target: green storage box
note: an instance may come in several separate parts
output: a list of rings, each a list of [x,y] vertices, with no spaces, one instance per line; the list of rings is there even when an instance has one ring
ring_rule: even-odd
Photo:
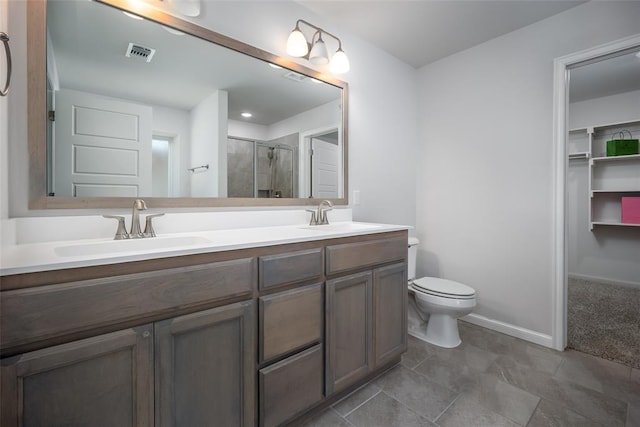
[[[613,135],[613,138],[618,137],[618,139],[613,139],[606,142],[606,156],[613,156],[630,155],[639,154],[639,139],[631,139],[631,132],[624,130],[626,131],[619,132]],[[624,138],[624,132],[629,134],[630,138]]]

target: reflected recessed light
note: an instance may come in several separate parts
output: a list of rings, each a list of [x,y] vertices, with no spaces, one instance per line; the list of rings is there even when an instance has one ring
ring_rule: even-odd
[[[124,14],[129,17],[138,20],[142,20],[145,19],[137,15],[124,11],[123,10],[123,14]]]
[[[282,67],[278,65],[271,63],[269,63],[269,66],[275,69],[281,69]]]
[[[635,54],[636,57],[640,58],[640,51]]]
[[[248,118],[252,117],[252,114],[248,112],[245,112],[241,113],[242,118],[243,117]]]
[[[310,78],[311,82],[316,83],[322,83],[321,81],[314,78]]]

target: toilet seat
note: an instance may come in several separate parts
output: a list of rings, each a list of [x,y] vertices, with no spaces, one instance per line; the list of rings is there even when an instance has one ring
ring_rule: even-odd
[[[424,278],[415,279],[412,284],[415,291],[439,297],[453,299],[475,299],[475,290],[469,286],[450,280],[433,277],[422,277]]]

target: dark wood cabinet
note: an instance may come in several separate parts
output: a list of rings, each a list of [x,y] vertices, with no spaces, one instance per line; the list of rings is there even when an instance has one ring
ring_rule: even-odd
[[[402,262],[326,281],[326,379],[327,395],[337,392],[347,387],[377,368],[393,362],[407,349],[407,269],[406,262]]]
[[[156,423],[159,427],[180,426],[254,426],[255,386],[254,308],[254,303],[249,301],[203,311],[159,322],[155,324],[156,352]]]
[[[374,327],[373,331],[374,339],[374,359],[376,367],[384,365],[405,352],[407,348],[407,305],[408,301],[407,278],[407,268],[405,263],[400,263],[378,268],[373,270],[373,277]]]
[[[322,284],[314,284],[259,298],[259,358],[260,362],[268,361],[296,350],[301,349],[315,343],[322,341],[324,311],[322,295]]]
[[[260,396],[260,427],[272,427],[281,425],[323,399],[323,362],[322,345],[319,344],[308,349],[267,367],[259,370]]]
[[[199,426],[273,426],[297,423],[398,361],[407,344],[406,230],[388,233],[347,237],[116,264],[5,276],[0,286],[1,426],[134,426],[138,427]]]
[[[369,373],[373,367],[372,326],[372,273],[368,271],[326,281],[326,383],[327,395],[339,391]]]
[[[0,419],[3,427],[24,426],[73,426],[110,427],[114,426],[153,427],[153,325],[145,325],[64,344],[3,359],[1,370],[2,414]]]

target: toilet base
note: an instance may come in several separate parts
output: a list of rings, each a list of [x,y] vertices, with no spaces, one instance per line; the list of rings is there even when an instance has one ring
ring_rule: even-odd
[[[456,323],[454,323],[455,328],[453,333],[451,332],[444,332],[439,320],[433,321],[437,315],[432,314],[429,321],[411,325],[408,329],[408,334],[420,340],[444,348],[454,348],[460,345],[462,341],[460,339]],[[457,319],[453,319],[449,319],[457,322]],[[448,325],[444,330],[449,328]]]
[[[449,315],[431,313],[429,319],[426,332],[426,341],[438,346],[446,348],[454,348],[460,345],[461,341],[458,330],[457,319]]]
[[[436,314],[432,313],[428,315],[420,311],[416,305],[415,296],[410,294],[408,308],[408,334],[418,339],[443,348],[453,348],[459,346],[461,343],[458,330],[457,319],[448,314]]]

